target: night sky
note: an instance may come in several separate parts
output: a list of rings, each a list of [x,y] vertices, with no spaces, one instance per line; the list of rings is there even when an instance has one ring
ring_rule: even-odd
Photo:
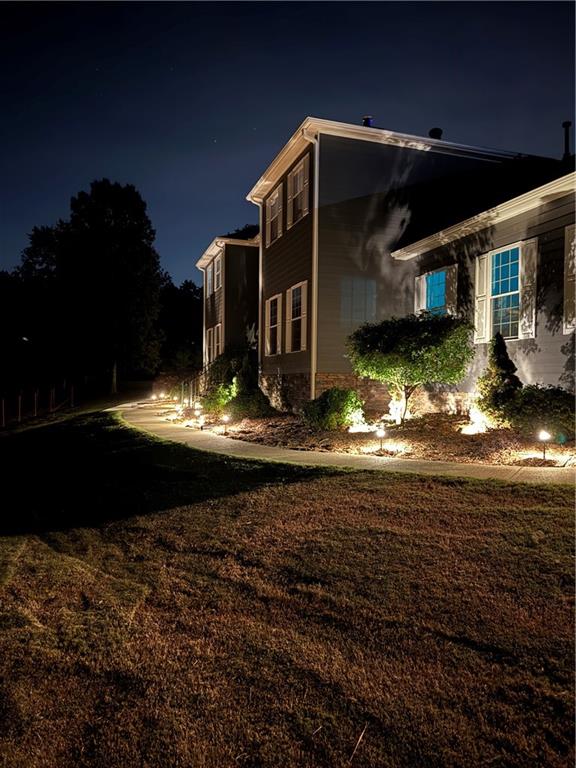
[[[257,210],[244,196],[306,115],[356,123],[368,112],[381,127],[424,136],[433,125],[442,127],[447,140],[559,157],[563,151],[561,122],[573,117],[574,4],[541,2],[360,3],[130,3],[118,4],[3,3],[0,7],[0,141],[0,269],[16,266],[33,225],[51,224],[68,214],[70,197],[99,177],[136,185],[148,204],[162,262],[177,284],[188,278],[200,281],[194,263],[214,236],[257,220]]]

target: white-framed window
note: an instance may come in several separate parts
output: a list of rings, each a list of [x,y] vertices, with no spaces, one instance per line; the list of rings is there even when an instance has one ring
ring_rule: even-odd
[[[475,299],[475,342],[480,343],[487,342],[499,331],[505,339],[525,339],[534,337],[536,330],[536,278],[538,247],[537,237],[533,239],[507,245],[481,255],[476,262]]]
[[[214,333],[214,358],[218,357],[222,352],[222,326],[220,323],[215,326]]]
[[[214,261],[214,289],[217,290],[221,288],[222,284],[222,259],[221,255],[217,255]]]
[[[266,248],[282,235],[282,184],[279,184],[266,201]]]
[[[340,283],[340,324],[347,329],[352,330],[367,322],[375,322],[377,315],[377,283],[373,278],[356,277],[342,277]]]
[[[206,270],[206,297],[210,296],[213,292],[213,264],[211,263]]]
[[[297,352],[306,350],[307,310],[307,280],[292,286],[286,293],[286,352]]]
[[[576,273],[576,225],[573,224],[565,227],[564,250],[564,300],[563,323],[563,332],[566,334],[572,333],[576,328],[576,293],[575,289]]]
[[[282,302],[282,296],[278,294],[267,300],[265,304],[265,356],[271,356],[281,353]]]
[[[436,315],[455,314],[457,306],[457,287],[458,265],[453,264],[448,266],[425,273],[415,278],[415,301],[414,306],[416,315],[421,311],[426,311]]]
[[[295,167],[288,175],[287,180],[287,228],[289,228],[308,213],[309,183],[309,155],[307,154]]]
[[[209,365],[214,359],[214,332],[213,328],[209,328],[206,332],[206,361]]]

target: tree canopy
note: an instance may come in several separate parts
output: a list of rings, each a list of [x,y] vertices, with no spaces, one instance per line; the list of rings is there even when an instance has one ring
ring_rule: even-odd
[[[348,354],[356,375],[385,383],[388,387],[396,408],[395,414],[398,422],[402,421],[406,414],[409,398],[419,386],[431,384],[455,384],[461,381],[474,354],[472,339],[473,326],[465,320],[449,315],[438,315],[424,312],[419,314],[386,320],[375,324],[364,324],[349,337]]]

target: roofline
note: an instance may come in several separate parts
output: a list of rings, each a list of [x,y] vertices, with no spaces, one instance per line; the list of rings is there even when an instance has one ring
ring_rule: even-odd
[[[576,191],[576,171],[555,180],[514,198],[445,229],[402,248],[392,252],[391,255],[394,259],[406,261],[436,248],[480,231],[485,228],[522,214],[537,207],[542,203]]]
[[[496,162],[501,160],[524,156],[522,153],[491,149],[461,144],[396,132],[379,128],[369,127],[312,117],[306,117],[247,195],[246,199],[255,204],[261,204],[271,188],[303,151],[321,134],[404,147],[421,151],[432,151],[441,153],[471,157],[479,157]]]
[[[196,267],[200,269],[204,268],[219,253],[221,253],[226,245],[236,245],[252,247],[259,247],[260,239],[259,233],[253,238],[247,239],[243,239],[223,237],[215,237],[196,263]]]

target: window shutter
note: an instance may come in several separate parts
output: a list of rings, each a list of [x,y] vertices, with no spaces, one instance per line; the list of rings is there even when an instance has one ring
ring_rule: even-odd
[[[270,205],[268,200],[265,206],[266,230],[266,247],[268,248],[270,244],[270,235],[271,231],[270,222]]]
[[[270,300],[265,301],[265,354],[266,356],[270,355]]]
[[[307,214],[309,210],[309,161],[310,155],[306,153],[304,160],[303,173],[304,177],[303,184],[303,217]]]
[[[282,295],[277,296],[277,352],[279,355],[282,351],[282,330],[283,326],[282,315]]]
[[[534,338],[536,334],[536,282],[538,247],[538,238],[533,238],[522,243],[520,259],[520,306],[518,339]]]
[[[476,260],[475,277],[475,324],[474,339],[475,343],[484,343],[488,341],[488,269],[489,259],[487,254],[483,254]]]
[[[286,325],[285,338],[285,351],[290,353],[292,344],[292,330],[291,326],[292,314],[292,289],[290,288],[286,293],[286,320],[285,327]]]
[[[417,314],[426,308],[426,275],[422,275],[415,278],[414,303],[414,313]]]
[[[294,177],[292,171],[287,178],[287,230],[292,226],[293,218],[293,195]]]
[[[564,259],[564,295],[563,330],[565,334],[570,333],[576,329],[576,294],[575,290],[576,268],[576,225],[570,225],[565,228]]]
[[[452,315],[456,315],[457,309],[458,265],[454,264],[446,268],[445,297],[447,314]]]
[[[283,228],[283,187],[281,182],[278,188],[278,237],[282,236]]]
[[[301,349],[306,351],[307,345],[307,287],[308,283],[306,281],[301,287],[302,314],[301,329]]]

